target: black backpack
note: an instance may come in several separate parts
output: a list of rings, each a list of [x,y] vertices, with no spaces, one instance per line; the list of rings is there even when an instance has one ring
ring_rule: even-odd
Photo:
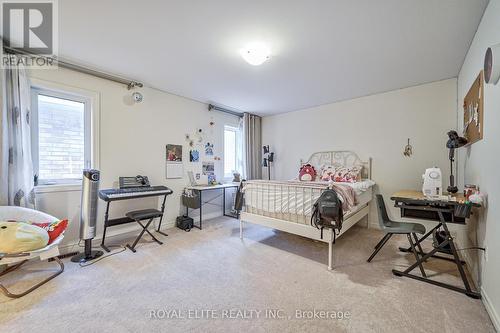
[[[343,221],[343,214],[342,203],[338,195],[333,189],[324,190],[314,205],[312,214],[311,219],[311,225],[321,230],[321,237],[324,228],[331,228],[334,233],[334,242],[337,231],[338,232],[341,230]]]
[[[178,228],[183,230],[189,232],[193,227],[194,222],[192,218],[184,215],[182,216],[178,216],[176,220],[176,225]]]

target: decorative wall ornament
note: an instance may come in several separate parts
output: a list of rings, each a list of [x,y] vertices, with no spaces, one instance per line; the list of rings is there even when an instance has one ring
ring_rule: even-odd
[[[413,153],[413,148],[410,144],[410,138],[408,138],[407,144],[404,148],[403,155],[407,157],[411,157],[411,156]]]

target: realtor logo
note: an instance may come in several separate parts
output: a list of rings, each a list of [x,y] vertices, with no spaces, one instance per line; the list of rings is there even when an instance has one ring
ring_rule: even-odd
[[[22,53],[27,53],[31,55],[27,61],[22,63],[26,65],[40,67],[54,64],[47,64],[47,57],[57,56],[57,0],[51,0],[39,1],[35,0],[27,1],[13,1],[1,0],[2,35],[4,46],[10,51]],[[6,59],[2,59],[2,67],[14,65]],[[2,52],[2,58],[13,58],[4,52]]]

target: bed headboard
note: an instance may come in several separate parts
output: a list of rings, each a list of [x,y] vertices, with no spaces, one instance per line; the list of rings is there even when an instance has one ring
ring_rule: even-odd
[[[315,167],[319,171],[320,167],[325,164],[330,165],[339,164],[346,167],[351,167],[357,165],[363,165],[362,174],[362,178],[367,179],[372,179],[372,158],[369,158],[368,161],[362,161],[356,153],[351,151],[324,151],[322,152],[317,152],[312,154],[306,162],[302,160],[300,162],[301,165],[309,163]]]

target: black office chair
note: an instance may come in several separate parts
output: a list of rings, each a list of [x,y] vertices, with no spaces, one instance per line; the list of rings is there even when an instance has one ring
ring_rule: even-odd
[[[422,249],[418,241],[417,233],[422,235],[425,234],[426,230],[424,225],[417,223],[396,222],[389,219],[383,197],[383,196],[377,193],[376,198],[378,207],[379,223],[381,228],[386,234],[377,244],[374,251],[367,261],[370,262],[387,242],[394,234],[406,234],[412,250],[418,262],[418,254],[415,247],[416,242],[420,253],[423,253]],[[422,265],[419,265],[422,274],[425,278],[426,275]]]

